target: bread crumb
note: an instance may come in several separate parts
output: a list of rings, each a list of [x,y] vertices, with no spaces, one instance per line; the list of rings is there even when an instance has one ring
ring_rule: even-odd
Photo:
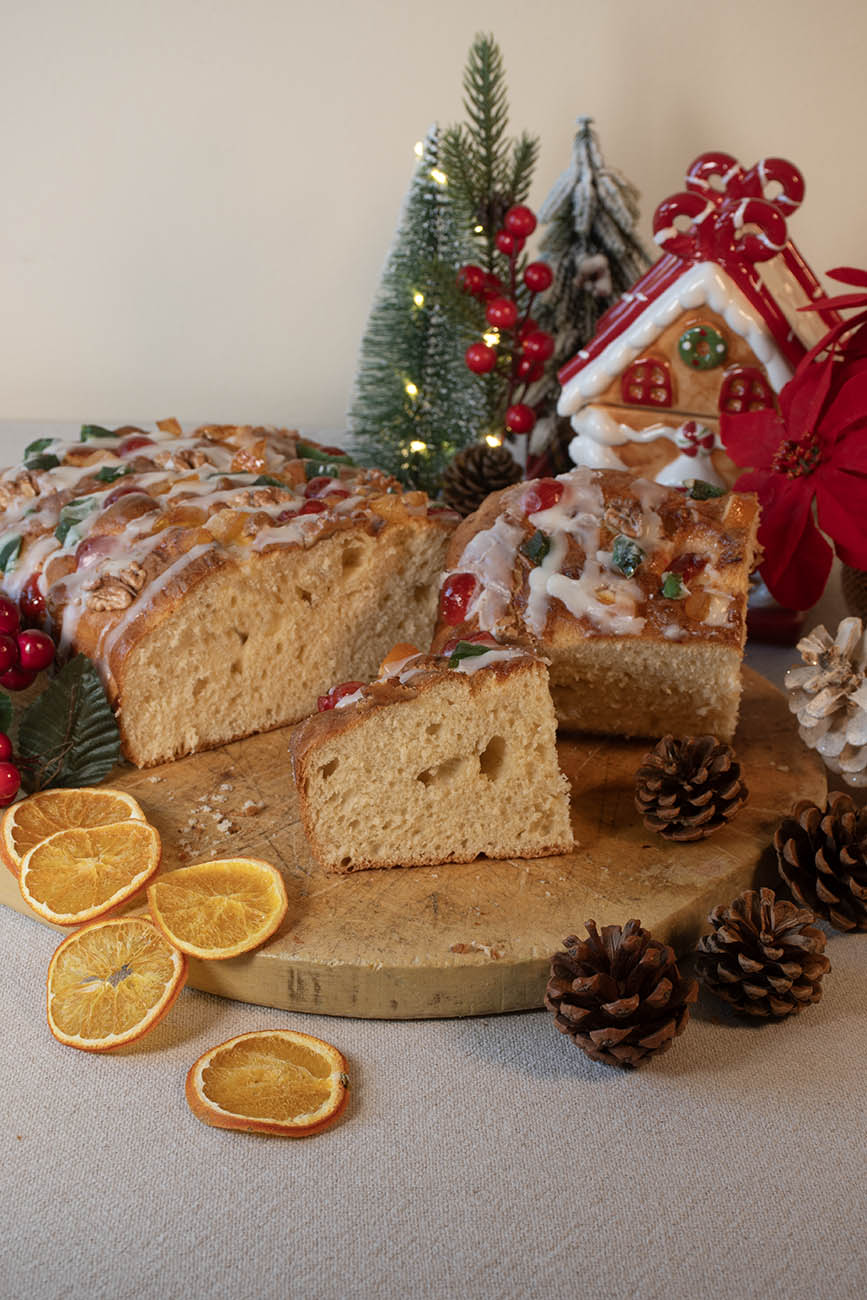
[[[255,816],[261,813],[265,807],[264,803],[248,799],[243,804],[241,808],[241,815],[246,816]]]
[[[218,787],[222,791],[232,791],[234,788],[232,783],[228,782],[224,782]]]
[[[147,778],[150,783],[158,783],[165,779],[160,776],[156,775],[152,775]]]

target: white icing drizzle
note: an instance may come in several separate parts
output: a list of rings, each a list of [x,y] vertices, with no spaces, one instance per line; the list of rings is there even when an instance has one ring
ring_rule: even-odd
[[[507,611],[511,597],[514,559],[517,547],[523,539],[523,530],[500,514],[492,527],[476,534],[467,545],[461,558],[461,572],[469,572],[477,579],[477,588],[468,609],[469,617],[476,616],[482,629],[493,632]]]
[[[363,697],[363,688],[359,688],[354,692],[338,699],[334,705],[335,710],[340,709],[359,702]]]
[[[527,657],[526,652],[518,648],[503,647],[501,648],[494,648],[482,655],[465,657],[459,661],[452,671],[459,672],[469,676],[481,670],[492,666],[498,662],[503,662],[517,658]]]

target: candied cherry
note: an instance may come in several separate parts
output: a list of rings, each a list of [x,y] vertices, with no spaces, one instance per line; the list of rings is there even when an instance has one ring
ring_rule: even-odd
[[[678,574],[686,584],[707,566],[709,557],[690,552],[685,552],[673,559],[667,567],[668,571]]]
[[[0,634],[13,635],[17,632],[20,625],[19,609],[14,602],[5,596],[0,596]]]
[[[337,482],[333,477],[320,475],[312,477],[307,483],[305,490],[305,497],[309,498],[313,498],[317,497],[321,494],[331,485]]]
[[[11,741],[9,737],[6,733],[0,733],[0,762],[5,762],[11,759],[13,751]]]
[[[10,669],[18,666],[18,645],[15,637],[5,634],[0,634],[0,673],[4,673]]]
[[[318,697],[317,708],[319,712],[329,711],[335,708],[340,700],[360,689],[366,684],[361,681],[350,681],[338,685],[330,689],[325,695]]]
[[[330,489],[324,493],[324,499],[329,502],[349,498],[351,494],[347,489],[337,487]]]
[[[319,499],[306,500],[297,513],[300,515],[318,514],[327,511],[328,507],[326,501]]]
[[[46,600],[39,587],[39,575],[35,574],[27,580],[22,589],[19,598],[19,606],[23,619],[28,627],[42,622],[46,614]]]
[[[134,434],[122,440],[117,449],[117,454],[122,457],[138,451],[142,448],[156,445],[153,439],[143,434]]]
[[[294,508],[287,508],[276,515],[275,520],[275,524],[281,524],[289,522],[296,517],[299,512]]]
[[[0,761],[0,805],[6,806],[13,801],[21,785],[21,775],[18,768],[12,763],[7,761]]]
[[[563,484],[555,479],[546,478],[537,480],[530,485],[523,498],[523,506],[525,514],[530,515],[552,508],[560,501],[564,488]]]
[[[38,672],[50,666],[55,656],[55,644],[51,637],[41,631],[34,629],[25,629],[17,634],[17,644],[20,667],[26,671]]]
[[[500,649],[499,643],[489,632],[478,632],[451,638],[445,643],[439,653],[444,656],[450,656],[461,642],[476,644],[488,645],[493,649]]]
[[[442,618],[448,625],[456,626],[466,621],[468,607],[477,587],[476,578],[467,572],[448,575],[443,585],[440,597],[440,610]]]
[[[37,674],[33,671],[29,671],[15,666],[0,674],[0,686],[13,691],[24,690],[35,681]]]

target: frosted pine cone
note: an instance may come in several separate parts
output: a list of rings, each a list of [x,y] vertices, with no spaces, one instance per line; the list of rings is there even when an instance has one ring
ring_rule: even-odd
[[[805,666],[794,666],[788,670],[785,680],[790,709],[798,718],[800,735],[806,744],[818,752],[829,769],[840,774],[850,786],[867,786],[867,639],[859,618],[842,619],[833,640],[823,625],[818,626],[797,644]]]
[[[672,948],[656,940],[633,919],[624,926],[604,926],[601,937],[593,920],[585,923],[589,938],[567,937],[564,942],[566,951],[554,954],[544,1004],[554,1015],[555,1025],[594,1060],[625,1068],[634,1068],[653,1053],[666,1051],[689,1022],[689,1005],[697,999],[697,982],[680,976]]]
[[[808,801],[798,802],[790,816],[783,819],[774,836],[779,871],[798,903],[811,909],[840,931],[867,930],[867,810],[857,807],[849,795],[836,791],[829,794],[824,809]]]
[[[784,900],[777,900],[772,890],[763,887],[760,891],[746,890],[727,908],[719,906],[708,917],[714,929],[699,940],[696,952],[696,970],[703,984],[743,1014],[761,1018],[782,1019],[821,999],[823,975],[830,969],[830,961],[824,954],[825,934],[813,925],[815,914]]]

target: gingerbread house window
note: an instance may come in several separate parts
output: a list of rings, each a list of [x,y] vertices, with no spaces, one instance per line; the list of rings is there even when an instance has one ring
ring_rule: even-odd
[[[623,374],[621,381],[621,395],[623,402],[628,404],[655,407],[669,407],[673,404],[672,383],[670,370],[667,362],[654,357],[643,357],[632,362]]]
[[[757,368],[737,366],[730,369],[725,373],[719,397],[719,410],[730,414],[773,408],[774,404],[773,394],[764,375]]]

